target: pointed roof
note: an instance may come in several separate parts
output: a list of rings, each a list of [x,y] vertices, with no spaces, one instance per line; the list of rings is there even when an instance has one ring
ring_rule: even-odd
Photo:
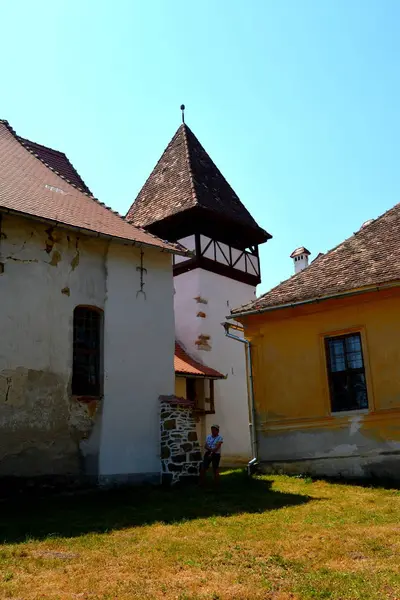
[[[321,254],[309,266],[247,305],[232,311],[235,316],[244,315],[248,312],[262,312],[309,302],[320,301],[330,297],[357,290],[362,291],[400,280],[400,204],[398,204],[375,220],[371,221],[348,239],[325,254]]]
[[[255,231],[260,242],[268,240],[271,236],[259,226],[245,207],[191,130],[186,124],[182,124],[175,134],[129,210],[126,218],[135,225],[143,227],[149,227],[154,223],[191,209],[198,208],[216,214]]]
[[[43,157],[29,149],[5,119],[0,121],[0,213],[4,210],[10,212],[79,230],[88,234],[93,233],[142,246],[155,247],[168,252],[182,254],[188,253],[181,246],[163,241],[150,233],[128,223],[121,216],[87,193],[82,191],[70,180],[45,161]]]

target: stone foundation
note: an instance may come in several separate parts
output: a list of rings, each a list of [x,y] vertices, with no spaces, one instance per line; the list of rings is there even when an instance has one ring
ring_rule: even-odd
[[[183,398],[178,398],[174,396],[160,397],[161,405],[160,425],[161,429],[161,454],[162,476],[163,483],[172,485],[178,482],[188,481],[198,477],[202,456],[196,430],[196,424],[193,412],[193,403]]]

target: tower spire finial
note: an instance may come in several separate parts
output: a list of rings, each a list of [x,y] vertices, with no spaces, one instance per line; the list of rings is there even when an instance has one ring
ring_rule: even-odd
[[[182,122],[184,125],[185,121],[185,116],[184,112],[185,110],[185,106],[183,103],[180,107],[180,108],[182,112]]]

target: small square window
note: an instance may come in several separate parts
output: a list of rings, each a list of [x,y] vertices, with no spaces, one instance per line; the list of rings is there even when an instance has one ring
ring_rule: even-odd
[[[338,412],[365,409],[368,409],[368,398],[360,332],[348,335],[326,338],[325,343],[327,360],[331,405],[332,412]]]

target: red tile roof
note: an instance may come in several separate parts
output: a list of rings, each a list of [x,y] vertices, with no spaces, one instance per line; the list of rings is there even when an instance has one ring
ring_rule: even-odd
[[[195,208],[200,208],[210,213],[210,218],[217,213],[225,218],[252,229],[261,244],[272,236],[260,228],[188,126],[183,123],[177,131],[127,213],[127,219],[137,225],[145,227],[174,215]]]
[[[179,253],[186,253],[180,245],[168,243],[145,231],[128,223],[119,215],[91,196],[81,191],[69,180],[44,162],[44,154],[41,156],[32,154],[6,121],[0,120],[0,210],[9,210],[62,225],[119,239],[132,243],[160,248],[162,250]]]
[[[22,144],[32,152],[46,164],[62,176],[81,190],[88,194],[92,195],[90,190],[78,173],[65,154],[61,152],[20,137],[18,137]]]
[[[248,311],[262,311],[273,307],[277,308],[291,304],[320,299],[329,296],[372,286],[376,286],[400,280],[400,204],[398,204],[375,220],[361,227],[359,231],[339,245],[325,254],[321,254],[305,269],[282,283],[249,304],[232,311],[233,316]]]
[[[201,364],[190,356],[177,341],[175,345],[174,366],[176,374],[209,378],[216,379],[223,379],[224,377],[221,373],[216,370]]]

